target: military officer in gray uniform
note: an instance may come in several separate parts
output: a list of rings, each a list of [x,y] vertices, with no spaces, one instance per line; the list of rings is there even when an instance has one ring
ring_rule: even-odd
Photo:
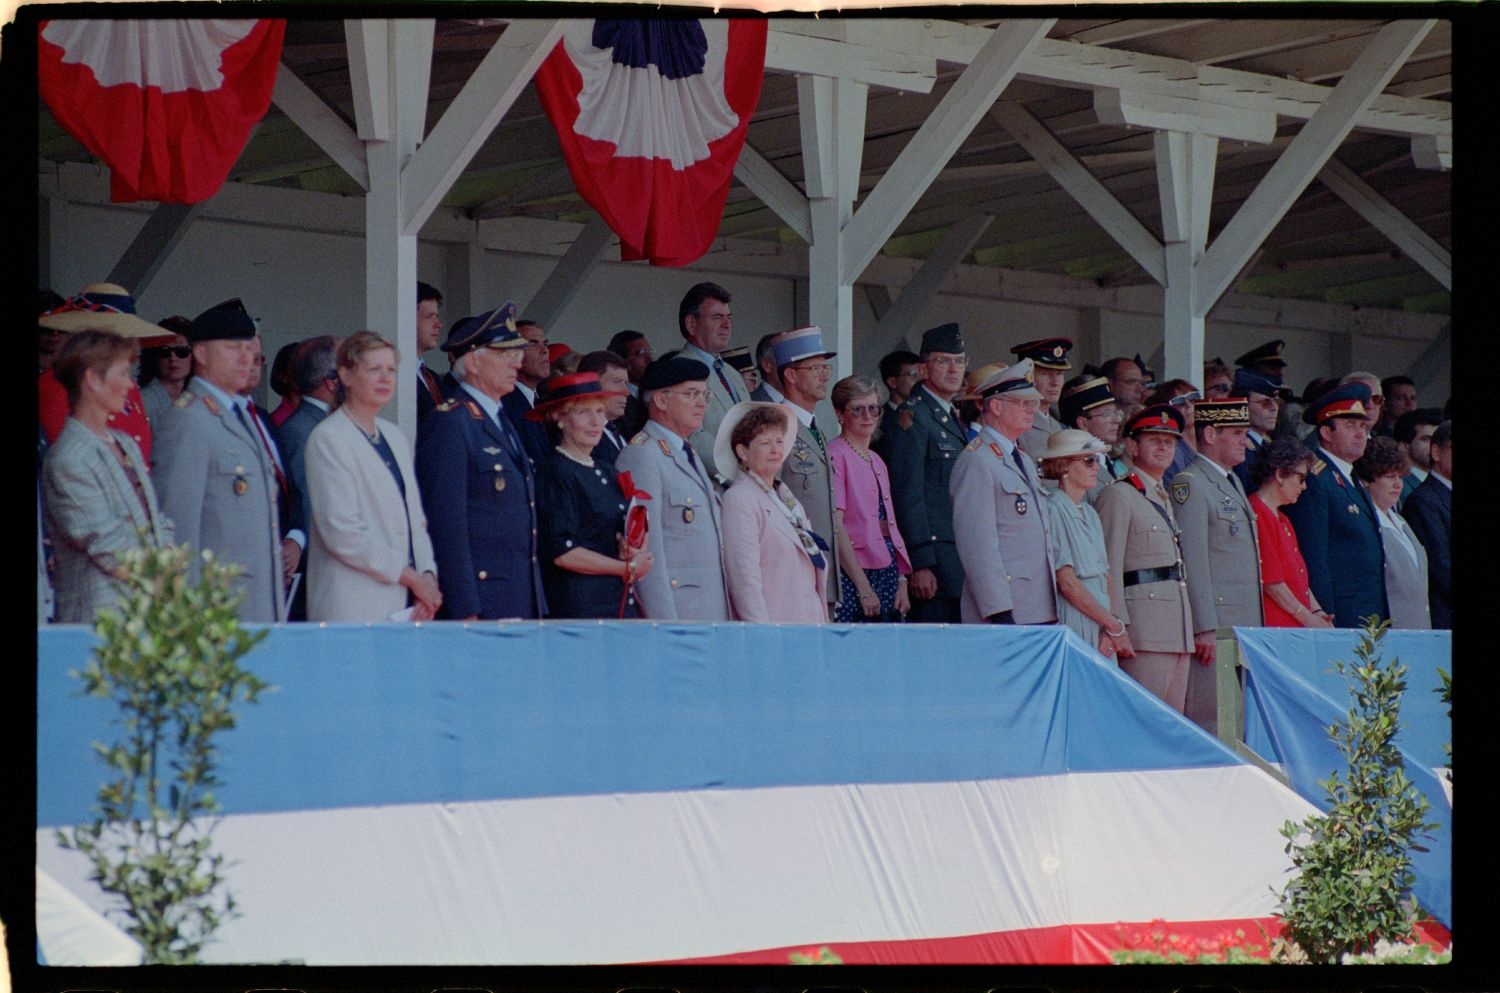
[[[1144,407],[1124,425],[1126,453],[1132,467],[1125,479],[1108,486],[1095,503],[1102,524],[1110,567],[1111,612],[1125,623],[1136,657],[1119,661],[1122,669],[1175,710],[1184,712],[1193,642],[1192,620],[1186,592],[1178,530],[1161,476],[1170,464],[1186,421],[1183,413],[1167,403]]]
[[[1185,714],[1210,733],[1217,734],[1215,651],[1217,630],[1238,626],[1255,627],[1263,625],[1262,594],[1254,515],[1235,469],[1245,458],[1250,423],[1248,402],[1242,397],[1220,400],[1202,400],[1194,404],[1197,455],[1170,481],[1169,490],[1179,526],[1189,601],[1192,610],[1196,664],[1190,668]]]
[[[1024,359],[1015,365],[992,373],[975,386],[970,398],[979,402],[979,432],[958,457],[950,480],[955,540],[965,573],[960,615],[964,622],[1047,624],[1057,620],[1055,574],[1041,488],[1034,461],[1019,448],[1017,441],[1029,428],[1043,395],[1034,386],[1032,360]]]
[[[963,569],[954,541],[952,505],[948,487],[954,463],[969,440],[952,402],[963,386],[967,359],[959,325],[951,322],[928,330],[922,337],[920,352],[924,375],[897,412],[896,429],[881,454],[887,460],[898,527],[906,542],[913,570],[908,583],[912,604],[908,622],[957,623],[960,619],[959,603],[963,588]]]
[[[1060,419],[1066,428],[1084,430],[1109,446],[1109,451],[1102,456],[1104,461],[1096,486],[1084,496],[1092,506],[1104,488],[1114,482],[1125,478],[1129,471],[1120,442],[1121,411],[1110,390],[1108,380],[1103,377],[1079,376],[1065,384],[1059,403]]]
[[[831,464],[826,446],[831,437],[824,432],[812,414],[815,404],[827,396],[832,370],[829,360],[837,354],[824,348],[821,330],[815,326],[788,331],[777,336],[771,344],[786,403],[798,420],[796,440],[781,469],[779,477],[803,505],[815,534],[826,547],[820,546],[828,565],[825,575],[825,596],[830,605],[837,603],[841,589]]]
[[[218,561],[239,566],[242,570],[234,584],[246,594],[239,613],[241,621],[268,623],[285,621],[283,543],[277,509],[278,482],[266,450],[247,419],[237,394],[258,373],[252,364],[252,343],[256,327],[238,298],[220,304],[198,316],[184,332],[192,343],[195,374],[158,424],[153,446],[153,479],[162,511],[176,524],[176,540],[197,550],[211,549]],[[199,565],[196,556],[190,563],[189,581],[197,582]]]
[[[709,367],[697,360],[677,356],[655,360],[644,373],[639,387],[650,418],[616,459],[616,470],[630,472],[634,487],[651,495],[647,502],[648,546],[655,564],[650,573],[636,581],[636,593],[643,615],[654,620],[683,621],[727,621],[731,617],[725,577],[719,520],[720,494],[688,440],[701,425],[708,402]]]
[[[1010,350],[1021,360],[1030,360],[1033,368],[1036,390],[1040,393],[1041,401],[1032,424],[1019,440],[1020,448],[1035,461],[1045,454],[1048,439],[1052,434],[1068,426],[1052,413],[1057,409],[1068,371],[1072,369],[1068,354],[1074,343],[1069,338],[1055,337],[1018,344]]]

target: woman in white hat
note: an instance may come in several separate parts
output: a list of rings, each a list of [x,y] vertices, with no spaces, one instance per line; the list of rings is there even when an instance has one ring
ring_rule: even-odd
[[[1108,451],[1108,446],[1085,430],[1069,429],[1050,434],[1041,463],[1042,477],[1056,482],[1056,488],[1047,488],[1046,508],[1058,593],[1058,620],[1106,657],[1132,657],[1134,653],[1123,622],[1110,612],[1109,577],[1110,572],[1102,526],[1098,514],[1084,498],[1096,486],[1100,469],[1100,456]]]
[[[822,623],[827,621],[825,591],[826,548],[813,532],[803,506],[776,476],[795,439],[798,421],[782,405],[745,401],[732,407],[718,427],[714,450],[716,467],[732,482],[722,498],[722,529],[726,582],[735,619],[746,621],[798,623]]]

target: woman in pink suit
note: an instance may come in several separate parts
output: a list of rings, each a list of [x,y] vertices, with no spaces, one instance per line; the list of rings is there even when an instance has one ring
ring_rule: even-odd
[[[827,620],[824,589],[826,558],[809,524],[805,509],[776,476],[796,437],[797,419],[778,404],[743,402],[732,407],[716,431],[715,464],[732,481],[722,500],[722,534],[727,586],[736,620],[796,623],[822,623]]]
[[[834,499],[840,562],[857,563],[858,567],[841,569],[842,594],[833,619],[838,622],[903,621],[910,607],[906,578],[912,570],[905,544],[895,521],[889,473],[881,457],[869,448],[884,409],[873,382],[866,377],[850,376],[839,381],[831,390],[831,398],[842,433],[828,444],[828,454],[833,473]]]

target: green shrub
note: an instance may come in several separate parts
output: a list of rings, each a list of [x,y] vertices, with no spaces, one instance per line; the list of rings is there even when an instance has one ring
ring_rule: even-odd
[[[58,832],[59,845],[83,852],[93,863],[92,880],[124,902],[125,930],[143,945],[147,964],[194,963],[211,934],[235,913],[234,900],[224,887],[224,856],[213,850],[211,834],[218,822],[215,738],[236,726],[233,708],[238,701],[253,703],[268,685],[237,664],[267,633],[242,629],[236,614],[243,595],[230,585],[238,569],[221,565],[205,550],[200,583],[190,586],[185,579],[191,550],[185,546],[137,549],[125,556],[121,598],[115,608],[99,612],[94,628],[100,641],[85,669],[71,673],[82,681],[85,694],[117,702],[124,740],[93,747],[114,774],[97,792],[97,816],[88,823]]]

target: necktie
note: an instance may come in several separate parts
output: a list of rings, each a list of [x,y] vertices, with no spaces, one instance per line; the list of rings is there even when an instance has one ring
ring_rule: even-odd
[[[425,365],[419,365],[419,379],[435,404],[441,404],[443,400],[438,379]]]
[[[697,460],[693,450],[689,443],[683,442],[683,450],[687,460],[695,475],[706,483],[706,480]]]
[[[722,359],[715,357],[713,367],[721,383],[724,387],[730,398],[733,403],[740,402],[737,391],[729,381],[724,372]]]
[[[824,461],[827,461],[827,454],[826,445],[823,437],[816,424],[814,417],[809,424],[809,430],[818,444]]]
[[[251,409],[241,408],[236,404],[236,409],[241,415],[242,424],[248,420],[254,434],[264,450],[276,477],[280,488],[283,493],[288,492],[288,485],[274,447],[265,432],[260,420]]]

